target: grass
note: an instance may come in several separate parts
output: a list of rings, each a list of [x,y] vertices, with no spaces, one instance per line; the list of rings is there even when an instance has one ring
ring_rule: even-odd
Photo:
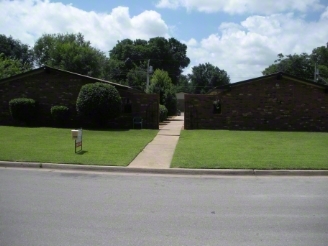
[[[231,168],[254,169],[328,169],[328,133],[302,132],[275,132],[253,131],[236,131],[214,130],[184,130],[181,134],[177,147],[175,151],[171,167],[196,168]]]
[[[127,166],[139,153],[157,134],[158,130],[144,130],[110,131],[99,131],[83,130],[83,151],[78,154],[74,154],[74,140],[71,139],[70,129],[54,128],[26,128],[18,127],[0,126],[0,160],[38,162],[61,163],[84,164],[109,165],[118,166]]]

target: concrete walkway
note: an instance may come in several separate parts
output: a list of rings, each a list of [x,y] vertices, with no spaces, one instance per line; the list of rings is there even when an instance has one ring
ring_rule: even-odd
[[[153,140],[153,141],[149,143],[139,155],[132,161],[128,167],[137,168],[157,168],[161,169],[165,168],[169,168],[172,160],[176,145],[179,139],[180,133],[183,128],[184,124],[184,117],[182,112],[181,116],[176,116],[168,121],[161,124],[159,132]]]

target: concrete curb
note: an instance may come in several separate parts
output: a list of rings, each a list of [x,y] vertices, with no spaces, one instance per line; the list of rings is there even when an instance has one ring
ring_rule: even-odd
[[[0,167],[9,168],[42,168],[47,169],[68,170],[89,171],[106,172],[129,173],[159,174],[165,174],[188,175],[217,175],[240,176],[249,176],[253,175],[254,176],[328,176],[328,170],[265,170],[243,169],[194,169],[172,168],[167,169],[141,168],[120,167],[112,166],[100,166],[88,165],[66,164],[43,163],[29,162],[14,162],[0,161]]]

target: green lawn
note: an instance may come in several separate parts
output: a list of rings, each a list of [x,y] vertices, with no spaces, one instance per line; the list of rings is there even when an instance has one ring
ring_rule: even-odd
[[[228,168],[263,169],[328,169],[328,133],[300,132],[281,132],[249,131],[204,130],[183,130],[181,134],[177,147],[175,151],[171,167],[198,168]]]
[[[79,154],[74,154],[74,140],[71,139],[71,129],[49,128],[28,128],[0,126],[0,160],[39,162],[62,163],[87,164],[127,166],[151,140],[155,137],[158,132],[157,130],[144,130],[110,131],[105,131],[83,130],[83,151]]]

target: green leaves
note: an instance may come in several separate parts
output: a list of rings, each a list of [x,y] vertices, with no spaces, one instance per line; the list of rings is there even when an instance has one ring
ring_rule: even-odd
[[[206,64],[199,64],[198,66],[194,66],[192,69],[192,73],[193,74],[189,75],[192,85],[193,89],[194,94],[204,94],[208,92],[210,90],[218,86],[224,85],[230,83],[230,79],[226,71],[222,70],[215,66],[209,63],[204,63]]]
[[[34,47],[34,51],[36,59],[36,62],[39,66],[46,65],[93,77],[102,78],[104,77],[104,69],[107,58],[103,52],[91,46],[90,41],[85,41],[83,36],[80,32],[79,34],[45,34],[37,40]]]
[[[115,118],[119,116],[121,112],[121,98],[117,89],[113,86],[108,84],[102,83],[94,83],[90,84],[87,84],[82,87],[78,96],[76,104],[76,108],[78,113],[83,119],[91,122],[97,125],[104,126],[110,120]]]
[[[304,79],[311,80],[313,81],[314,77],[315,65],[319,71],[320,76],[317,82],[320,83],[326,83],[323,81],[328,81],[328,48],[324,46],[314,48],[310,55],[306,53],[289,55],[284,56],[282,53],[278,54],[278,58],[275,63],[266,68],[262,73],[263,75],[267,75],[279,72],[284,72],[297,77]]]
[[[173,86],[172,81],[167,72],[159,69],[157,69],[154,73],[152,77],[148,92],[149,93],[155,93],[160,95],[160,104],[165,105],[167,95],[173,88]]]
[[[20,60],[7,58],[2,54],[0,54],[0,79],[6,78],[30,70],[30,68],[28,65],[24,64],[22,64]]]
[[[0,34],[0,79],[12,76],[21,73],[25,72],[33,68],[33,53],[28,45],[22,43],[18,40],[13,39],[11,36],[7,37],[4,35]]]
[[[148,92],[148,93],[152,93],[159,94],[160,98],[160,104],[165,106],[166,107],[168,111],[168,115],[175,115],[177,110],[177,101],[175,93],[176,93],[175,87],[172,83],[172,81],[167,72],[162,70],[157,69],[154,73],[152,77]]]
[[[11,116],[12,114],[13,119],[18,121],[23,122],[29,125],[36,115],[36,104],[35,100],[28,98],[15,98],[17,99],[12,99],[9,103],[9,108]]]
[[[56,126],[64,126],[68,124],[70,116],[70,112],[68,107],[64,106],[57,105],[52,107],[51,108],[51,114],[53,119]]]
[[[0,54],[3,54],[4,57],[8,59],[14,60],[19,62],[27,68],[30,69],[33,67],[33,63],[34,59],[33,55],[33,51],[27,44],[23,44],[20,40],[13,39],[11,36],[7,37],[4,35],[0,34]]]
[[[166,107],[165,106],[160,104],[159,107],[159,118],[161,122],[162,122],[166,120],[168,115],[168,111]]]
[[[153,66],[154,70],[159,69],[167,71],[172,80],[172,84],[177,84],[179,77],[182,73],[182,69],[188,66],[191,60],[186,56],[187,46],[174,38],[166,39],[162,37],[157,37],[149,40],[149,41],[138,39],[134,41],[127,39],[118,42],[116,46],[109,52],[110,56],[109,63],[114,64],[130,60],[130,62],[125,62],[123,67],[120,65],[118,70],[107,70],[106,76],[118,82],[123,80],[127,80],[130,85],[131,83],[131,75],[130,70],[142,71],[146,76],[147,64],[148,60],[150,60],[150,65]],[[145,87],[146,79],[145,79],[142,86],[138,81],[138,86],[143,88]],[[132,76],[133,78],[138,76]]]

